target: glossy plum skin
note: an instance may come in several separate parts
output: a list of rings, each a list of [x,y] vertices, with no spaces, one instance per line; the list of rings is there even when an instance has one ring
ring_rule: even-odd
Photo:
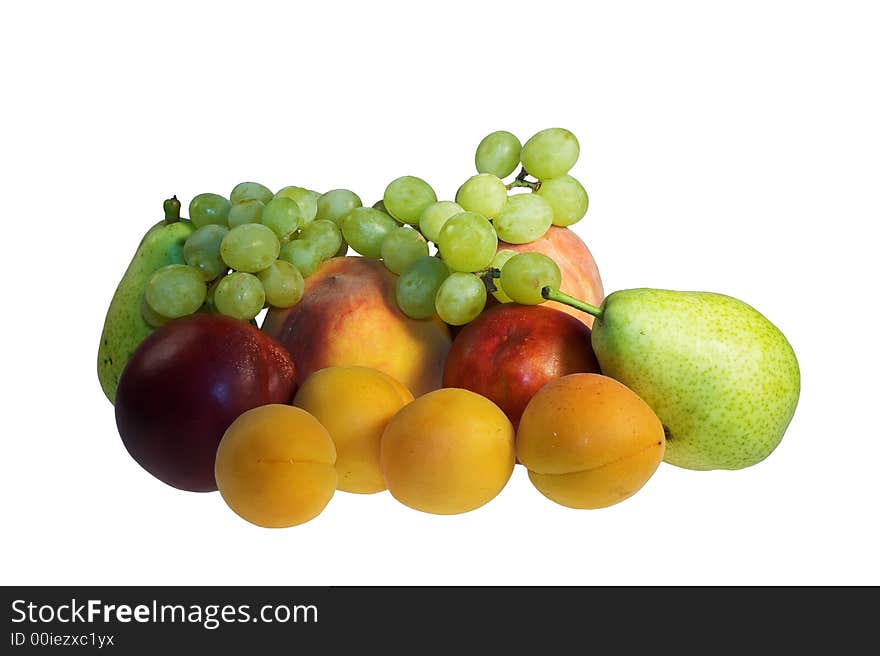
[[[220,315],[198,314],[173,321],[158,329],[137,347],[121,376],[115,408],[118,431],[128,452],[143,468],[167,484],[183,490],[202,492],[217,490],[214,469],[217,447],[227,428],[243,412],[261,405],[290,402],[296,390],[295,366],[287,350],[275,340],[248,323]]]
[[[572,373],[599,372],[599,366],[591,346],[591,330],[571,315],[545,306],[527,306],[506,302],[490,308],[460,331],[454,341],[445,365],[443,380],[444,387],[458,387],[470,390],[489,398],[501,408],[516,428],[527,404],[537,391],[551,380]]]

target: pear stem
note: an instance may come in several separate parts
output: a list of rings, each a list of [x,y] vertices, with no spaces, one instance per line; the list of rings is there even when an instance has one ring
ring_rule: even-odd
[[[543,298],[565,304],[587,313],[601,320],[604,313],[603,308],[595,306],[579,300],[560,291],[552,289],[548,286],[544,286],[541,291]]]
[[[165,216],[164,220],[166,224],[174,223],[180,221],[181,204],[176,195],[171,198],[165,200],[163,204],[163,208]]]

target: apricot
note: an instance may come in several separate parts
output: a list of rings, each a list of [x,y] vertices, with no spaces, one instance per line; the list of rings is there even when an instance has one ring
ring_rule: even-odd
[[[382,436],[380,448],[380,462],[386,485],[393,496],[402,503],[414,509],[435,514],[456,514],[473,510],[489,502],[504,488],[512,473],[515,460],[514,430],[509,420],[500,408],[488,399],[468,390],[456,388],[445,388],[425,394],[402,408],[389,422]]]
[[[271,404],[255,408],[240,415],[226,431],[218,447],[215,464],[215,478],[222,497],[234,512],[251,523],[268,528],[288,527],[306,522],[320,514],[332,497],[337,486],[336,451],[330,435],[317,419],[303,409],[281,404]]]
[[[303,299],[290,309],[270,308],[261,328],[277,339],[287,348],[296,364],[297,383],[301,384],[314,371],[333,366],[363,366],[378,369],[395,378],[416,396],[441,387],[443,367],[451,344],[449,328],[437,318],[418,320],[407,317],[397,306],[396,297],[397,276],[389,271],[380,260],[363,257],[336,257],[324,262],[316,272],[306,278]]]
[[[658,417],[642,399],[620,382],[600,374],[578,373],[561,377],[547,384],[529,402],[521,418],[517,435],[517,457],[528,470],[531,482],[543,494],[559,504],[574,508],[602,508],[619,502],[635,494],[654,473],[662,460],[665,448],[664,429]]]
[[[387,423],[402,407],[413,400],[412,394],[400,383],[390,376],[378,370],[359,366],[325,368],[314,373],[305,380],[292,404],[307,411],[320,421],[332,438],[337,451],[336,467],[338,478],[337,489],[349,492],[370,494],[386,489],[380,465],[380,441]]]

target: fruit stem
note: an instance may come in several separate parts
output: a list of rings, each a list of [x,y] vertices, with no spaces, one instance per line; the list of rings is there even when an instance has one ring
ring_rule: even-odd
[[[506,185],[506,189],[510,190],[517,187],[528,187],[534,192],[538,190],[541,184],[540,181],[530,181],[525,179],[529,175],[523,166],[514,180],[510,183]]]
[[[163,207],[165,216],[164,220],[166,224],[174,223],[180,221],[181,204],[176,195],[171,198],[164,200]]]
[[[541,291],[543,298],[565,304],[585,312],[601,320],[604,313],[603,308],[595,306],[579,300],[560,291],[552,289],[548,286],[544,286]]]
[[[486,287],[488,294],[498,290],[495,280],[501,277],[500,269],[494,267],[490,267],[486,269],[475,273],[483,282]]]
[[[539,189],[541,184],[540,181],[530,181],[516,179],[510,183],[506,185],[507,190],[519,187],[525,187],[529,188],[534,192]]]

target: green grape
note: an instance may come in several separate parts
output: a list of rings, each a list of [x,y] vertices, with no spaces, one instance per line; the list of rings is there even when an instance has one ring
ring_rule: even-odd
[[[486,288],[482,280],[471,273],[453,272],[442,283],[438,289],[435,301],[435,308],[440,318],[448,324],[457,326],[467,324],[478,316],[485,306],[487,298]]]
[[[252,319],[262,310],[266,300],[266,295],[262,284],[259,278],[251,273],[235,272],[221,278],[214,292],[214,305],[219,313],[239,319],[248,321]]]
[[[545,255],[533,252],[515,254],[502,266],[500,282],[501,287],[512,301],[525,305],[535,305],[545,302],[541,292],[543,287],[548,286],[554,289],[558,289],[561,282],[561,271],[554,261]]]
[[[571,176],[566,175],[542,181],[537,194],[545,199],[552,207],[554,216],[553,223],[558,226],[568,226],[574,224],[584,217],[588,209],[589,199],[587,193],[578,180]]]
[[[281,189],[275,194],[275,198],[283,197],[295,200],[299,205],[302,211],[303,224],[310,222],[316,218],[317,210],[317,201],[320,196],[317,192],[300,187],[294,186],[289,186]]]
[[[323,260],[315,245],[310,241],[302,239],[297,239],[284,244],[281,248],[279,259],[286,261],[294,265],[300,272],[303,277],[307,277],[313,274],[320,266]]]
[[[243,224],[231,229],[221,242],[220,251],[221,257],[227,266],[237,271],[253,273],[260,271],[271,265],[279,255],[280,243],[274,232],[266,226],[261,224]]]
[[[222,279],[227,276],[221,276],[213,281],[208,285],[207,290],[205,301],[205,307],[210,311],[216,311],[216,307],[214,303],[214,294],[218,285]]]
[[[309,196],[314,200],[315,206],[315,210],[317,210],[317,202],[320,197],[321,197],[322,193],[314,190],[308,190],[309,189],[306,190]]]
[[[412,262],[401,274],[397,281],[396,288],[396,297],[397,303],[402,312],[413,319],[426,319],[432,317],[435,313],[435,299],[438,290],[443,281],[449,276],[449,270],[445,263],[439,258],[426,255]]]
[[[317,199],[317,219],[324,219],[333,221],[338,224],[345,215],[355,208],[362,206],[362,202],[359,196],[350,190],[344,189],[337,189],[326,192]]]
[[[156,312],[147,302],[145,296],[141,298],[140,308],[141,316],[147,324],[153,328],[157,328],[171,321],[171,319]]]
[[[454,202],[450,201],[441,201],[430,204],[425,208],[420,216],[418,224],[419,229],[427,240],[434,242],[438,241],[440,232],[443,226],[448,219],[455,215],[465,211],[461,206]]]
[[[271,229],[281,242],[289,241],[304,222],[301,206],[296,200],[286,197],[277,197],[268,203],[263,210],[260,222]]]
[[[475,163],[478,173],[489,173],[501,178],[508,176],[515,170],[520,161],[521,144],[518,138],[510,132],[504,131],[496,131],[486,136],[478,145],[475,156]]]
[[[171,264],[161,268],[152,275],[147,284],[145,291],[145,299],[150,308],[160,315],[172,319],[192,314],[198,310],[205,300],[207,287],[201,272],[193,267],[183,264]]]
[[[462,272],[473,272],[486,268],[494,257],[497,246],[497,236],[491,224],[484,216],[471,212],[463,212],[448,219],[441,230],[437,243],[442,257],[452,270]]]
[[[199,228],[188,237],[183,248],[183,254],[186,264],[195,268],[201,272],[205,281],[211,281],[226,271],[226,266],[220,256],[220,244],[230,230],[223,226],[211,224]]]
[[[529,243],[538,239],[545,234],[553,222],[554,218],[554,211],[550,204],[541,196],[531,193],[512,195],[503,209],[494,219],[493,224],[500,240],[508,243],[517,244]]]
[[[265,205],[262,201],[255,199],[246,199],[231,206],[227,221],[230,228],[249,223],[260,223],[262,216]]]
[[[386,236],[381,245],[381,250],[380,254],[386,267],[395,274],[399,274],[417,259],[428,255],[429,251],[427,242],[418,230],[404,226],[399,226]]]
[[[342,233],[340,229],[334,221],[323,219],[318,219],[303,227],[300,233],[300,239],[306,240],[312,243],[322,260],[334,257],[341,247],[343,243]]]
[[[381,254],[382,241],[397,227],[397,223],[388,215],[376,209],[360,207],[353,210],[342,219],[341,226],[344,239],[355,251],[367,257],[378,258]]]
[[[348,252],[349,246],[343,239],[340,248],[335,255],[335,257],[339,257],[346,256]]]
[[[274,196],[273,192],[262,184],[255,182],[242,182],[235,186],[230,194],[230,200],[233,205],[242,203],[249,200],[257,200],[266,205]]]
[[[196,228],[211,224],[226,225],[231,205],[230,201],[224,197],[213,193],[203,193],[194,197],[190,203],[189,208],[189,217],[191,221]]]
[[[490,219],[494,218],[506,205],[508,199],[506,185],[495,175],[484,173],[469,178],[459,189],[456,195],[456,202],[467,211],[479,213]]]
[[[542,181],[564,175],[572,168],[579,156],[579,143],[574,134],[564,128],[550,128],[541,131],[532,136],[523,146],[521,153],[521,158],[523,166],[528,173]]]
[[[381,200],[375,203],[371,208],[379,211],[389,217],[397,223],[400,224],[401,222],[395,219],[391,215],[386,208],[384,202]]]
[[[506,262],[518,253],[516,251],[508,249],[499,249],[489,266],[496,269],[500,272]],[[499,278],[495,278],[494,281],[495,290],[491,293],[499,302],[504,303],[511,302],[511,298],[505,293],[501,287]]]
[[[437,201],[436,193],[427,182],[415,176],[403,176],[392,181],[386,188],[383,199],[385,210],[391,216],[399,222],[417,225],[422,211],[429,205]]]
[[[257,274],[264,288],[266,301],[271,307],[286,308],[296,305],[302,297],[304,292],[304,280],[299,270],[292,263],[282,260],[278,260],[267,268]]]

